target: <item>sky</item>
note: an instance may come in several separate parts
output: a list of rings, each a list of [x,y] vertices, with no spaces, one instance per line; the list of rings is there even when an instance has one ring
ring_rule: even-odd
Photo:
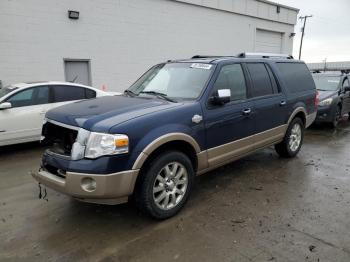
[[[274,2],[294,7],[300,9],[298,16],[313,15],[312,18],[307,19],[301,59],[307,62],[321,62],[327,59],[327,62],[346,61],[350,61],[350,0],[274,0]],[[299,53],[302,23],[298,18],[298,22],[295,28],[295,32],[293,54],[294,57],[298,57]]]

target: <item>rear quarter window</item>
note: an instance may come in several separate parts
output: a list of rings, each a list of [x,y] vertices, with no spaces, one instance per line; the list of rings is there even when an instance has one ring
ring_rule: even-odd
[[[87,88],[85,88],[85,97],[88,99],[95,98],[96,96],[96,92]]]
[[[314,90],[316,87],[310,72],[306,65],[303,63],[285,63],[279,62],[281,63],[276,63],[276,65],[280,72],[281,77],[284,82],[286,87],[290,93],[294,93],[301,92],[309,90]]]
[[[53,86],[54,102],[62,102],[71,101],[86,99],[85,88],[75,86],[61,85],[56,85],[58,86]]]

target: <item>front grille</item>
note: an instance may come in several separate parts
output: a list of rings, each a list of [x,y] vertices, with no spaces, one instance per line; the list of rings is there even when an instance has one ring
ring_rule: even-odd
[[[68,157],[70,157],[71,153],[72,147],[76,139],[78,132],[77,130],[72,129],[51,123],[52,122],[46,122],[43,127],[42,134],[44,138],[43,142],[46,144],[50,145],[49,150],[50,152]]]

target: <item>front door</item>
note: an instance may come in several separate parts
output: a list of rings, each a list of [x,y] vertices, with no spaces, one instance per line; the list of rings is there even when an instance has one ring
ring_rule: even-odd
[[[223,105],[213,105],[208,102],[207,108],[204,109],[204,115],[206,130],[206,140],[208,151],[208,157],[209,167],[215,166],[228,161],[251,150],[253,144],[248,137],[254,134],[254,107],[252,102],[247,101],[247,90],[246,79],[243,72],[241,64],[236,63],[232,64],[223,65],[213,86],[210,97],[214,95],[220,89],[231,89],[231,101]]]

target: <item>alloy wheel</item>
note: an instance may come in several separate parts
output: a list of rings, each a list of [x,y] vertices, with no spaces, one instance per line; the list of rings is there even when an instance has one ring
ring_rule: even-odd
[[[292,129],[291,128],[291,133],[289,139],[289,147],[292,152],[293,152],[297,151],[301,143],[302,137],[302,132],[301,127],[299,123],[295,123]]]
[[[175,207],[180,203],[184,196],[186,192],[188,184],[188,173],[185,167],[181,163],[177,162],[173,162],[164,166],[161,170],[156,177],[153,187],[153,199],[158,208],[165,210],[169,210]]]

